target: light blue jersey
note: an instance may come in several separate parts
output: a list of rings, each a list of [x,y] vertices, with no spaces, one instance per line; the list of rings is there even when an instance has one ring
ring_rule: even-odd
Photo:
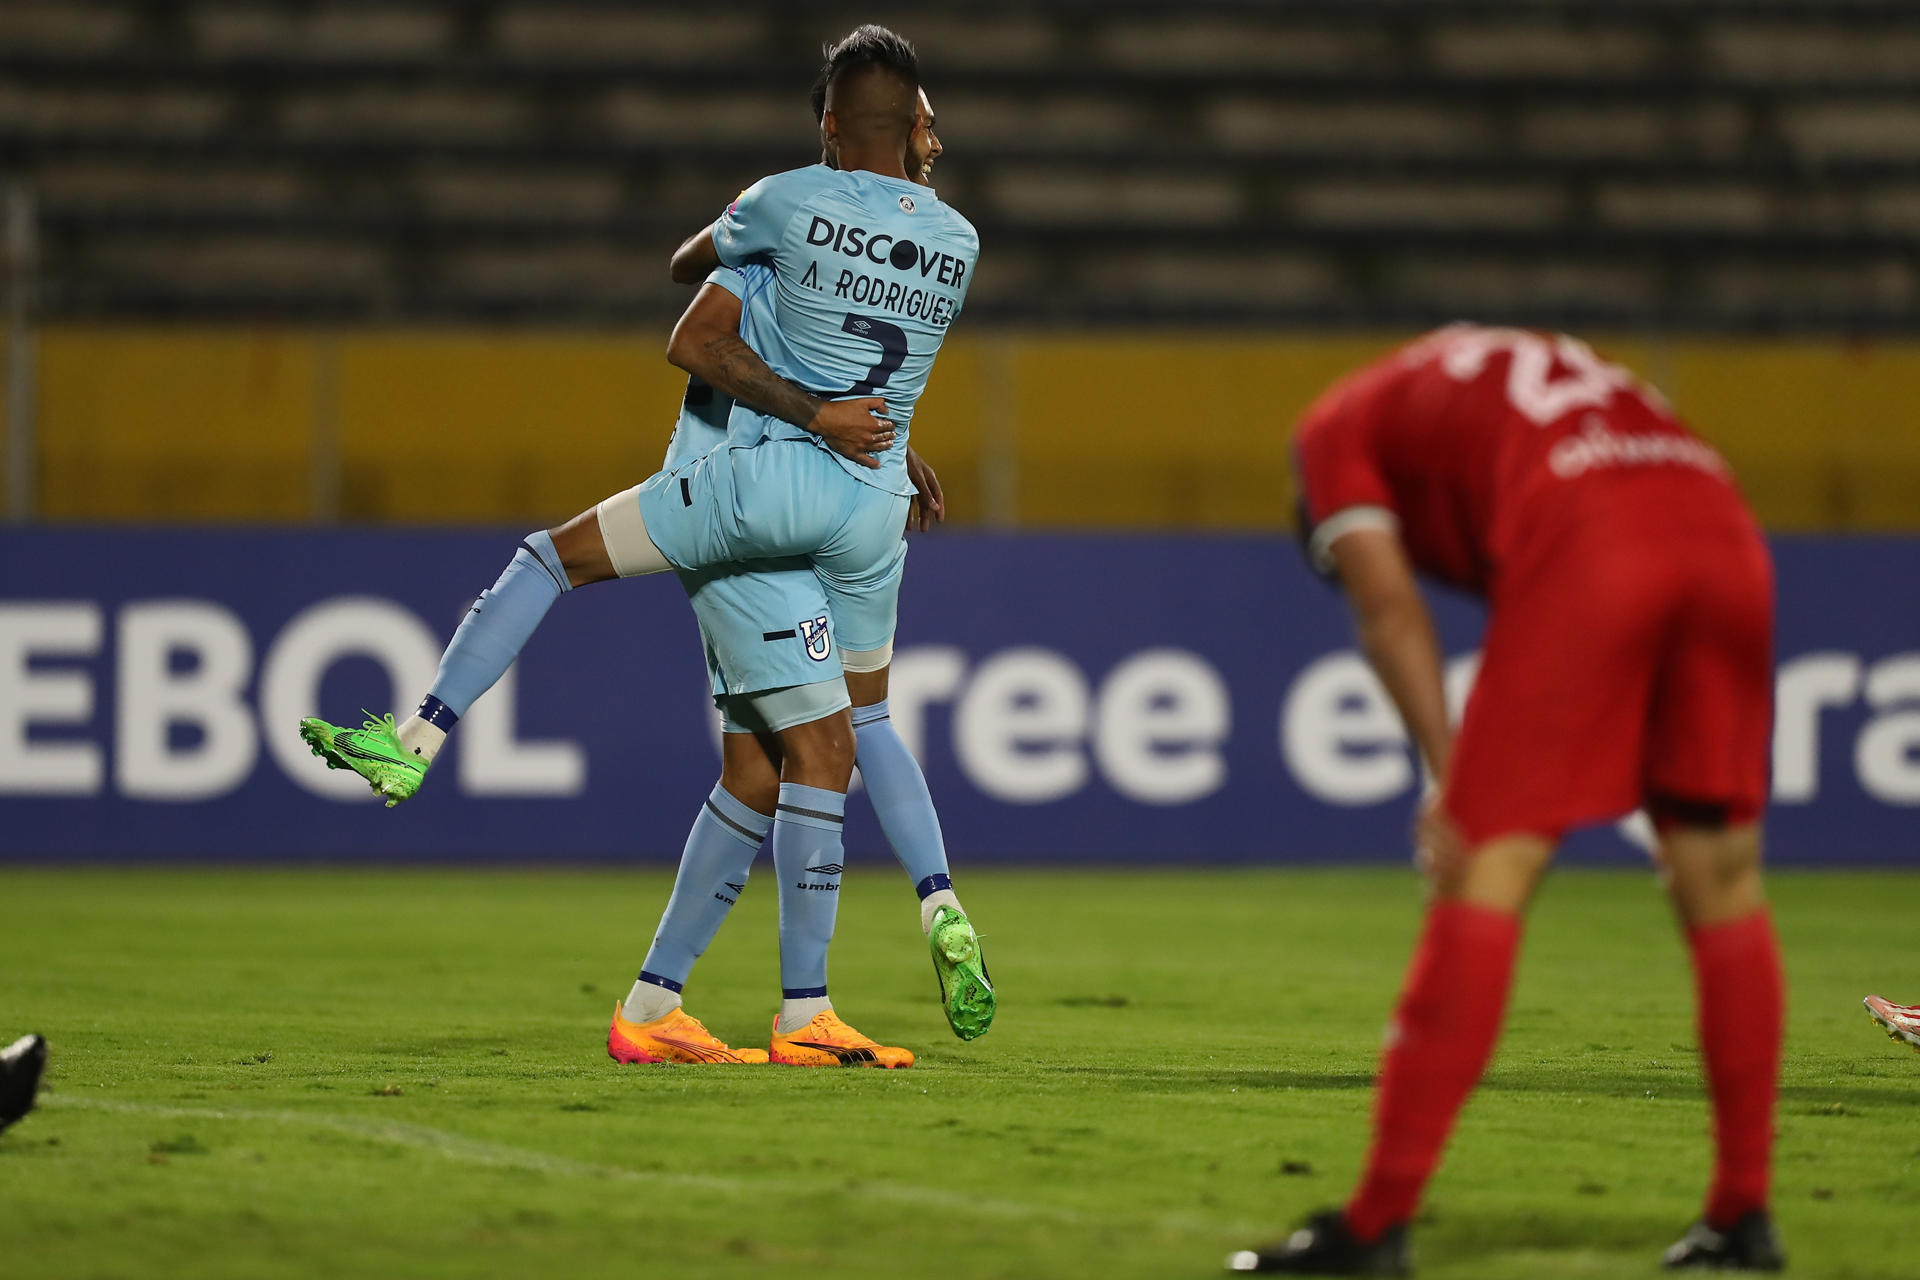
[[[964,303],[978,256],[978,234],[965,218],[939,200],[931,188],[865,171],[840,171],[817,165],[766,177],[742,193],[714,225],[714,242],[721,262],[738,269],[771,268],[772,282],[756,291],[749,275],[741,334],[774,372],[820,395],[836,398],[875,395],[885,398],[898,435],[877,471],[832,455],[856,479],[894,494],[912,494],[904,465],[911,420],[946,331]],[[806,430],[736,405],[729,430],[736,445],[771,439],[819,440]]]
[[[698,620],[713,693],[724,710],[728,732],[753,731],[736,718],[741,709],[729,696],[835,679],[840,674],[837,659],[832,661],[830,617],[826,595],[806,557],[755,561],[753,565],[677,571]],[[669,471],[689,464],[728,443],[728,419],[735,401],[697,377],[690,377],[663,465]],[[771,268],[751,264],[742,271],[721,267],[706,279],[743,300],[743,330],[747,300],[772,285]],[[763,323],[770,321],[770,312],[762,310]],[[813,628],[802,636],[803,621]]]
[[[727,441],[728,421],[735,402],[699,378],[690,376],[678,418],[671,436],[663,465],[664,469],[671,470],[700,457]],[[745,328],[744,302],[756,278],[762,289],[771,284],[772,270],[763,266],[752,266],[743,272],[724,267],[711,273],[705,282],[725,289],[743,300],[743,332]]]
[[[676,569],[705,576],[689,583],[707,635],[718,687],[737,694],[784,684],[813,683],[836,663],[836,649],[877,653],[893,641],[906,549],[903,531],[913,491],[904,463],[911,418],[946,331],[964,302],[978,255],[972,226],[925,188],[904,180],[814,166],[766,178],[743,194],[713,226],[720,260],[742,273],[742,336],[774,372],[821,396],[884,396],[898,432],[878,471],[842,458],[809,432],[735,403],[724,444],[697,455],[697,442],[712,423],[697,402],[682,461],[641,484],[636,495],[651,541]],[[800,591],[806,577],[769,571],[778,561],[809,565],[819,596]],[[712,589],[726,580],[779,585],[780,592],[762,597],[760,587]],[[755,618],[778,623],[755,630]]]

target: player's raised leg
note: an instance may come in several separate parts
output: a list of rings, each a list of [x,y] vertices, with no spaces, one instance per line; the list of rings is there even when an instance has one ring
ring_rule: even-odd
[[[879,650],[842,650],[856,736],[857,765],[884,833],[920,897],[920,917],[940,987],[943,1010],[955,1035],[968,1041],[987,1033],[996,1012],[996,997],[974,927],[954,891],[939,819],[921,768],[892,724],[887,694],[891,644]]]
[[[1665,1267],[1778,1271],[1785,1263],[1768,1212],[1768,1192],[1783,1014],[1783,984],[1779,948],[1762,888],[1759,827],[1746,824],[1732,827],[1669,826],[1662,832],[1660,854],[1670,892],[1684,926],[1695,973],[1700,1052],[1713,1107],[1716,1159],[1713,1179],[1700,1220],[1664,1256]]]
[[[736,729],[722,736],[722,776],[695,820],[680,861],[671,896],[638,977],[625,1000],[615,1010],[608,1038],[608,1054],[621,1062],[671,1062],[724,1065],[766,1062],[765,1050],[730,1048],[682,1009],[682,992],[694,968],[746,886],[753,862],[772,825],[779,784],[777,763],[751,732]]]
[[[337,726],[318,718],[303,719],[299,730],[313,751],[332,768],[350,769],[364,777],[390,807],[415,795],[451,729],[516,659],[554,602],[572,588],[613,578],[661,572],[670,567],[646,539],[643,524],[636,530],[626,527],[638,520],[637,510],[627,519],[631,491],[590,508],[558,528],[528,535],[491,588],[481,593],[444,651],[433,685],[410,718],[396,726],[392,715],[367,718],[360,729]],[[602,525],[612,519],[612,537]]]
[[[1491,1057],[1502,1022],[1521,935],[1521,913],[1551,858],[1551,842],[1529,834],[1497,837],[1468,852],[1436,851],[1435,892],[1389,1031],[1376,1091],[1372,1143],[1361,1182],[1343,1210],[1319,1213],[1285,1242],[1265,1249],[1241,1251],[1228,1259],[1231,1270],[1310,1275],[1406,1275],[1407,1228],[1459,1113]]]

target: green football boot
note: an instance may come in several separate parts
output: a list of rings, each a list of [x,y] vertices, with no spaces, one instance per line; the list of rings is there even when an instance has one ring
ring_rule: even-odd
[[[301,720],[300,733],[315,755],[326,761],[330,769],[350,769],[366,779],[376,794],[382,796],[390,808],[417,793],[429,765],[411,754],[400,742],[392,714],[378,720],[365,711],[367,718],[360,729],[338,727],[315,717]]]
[[[985,965],[977,935],[967,916],[955,908],[942,906],[936,911],[928,936],[931,955],[940,984],[944,1011],[954,1034],[963,1041],[978,1038],[989,1030],[996,1012],[996,996]]]

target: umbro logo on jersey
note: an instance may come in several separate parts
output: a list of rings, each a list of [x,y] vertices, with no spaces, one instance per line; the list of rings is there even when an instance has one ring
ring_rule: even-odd
[[[806,871],[826,875],[840,875],[844,869],[843,864],[833,862],[827,864],[806,867]]]

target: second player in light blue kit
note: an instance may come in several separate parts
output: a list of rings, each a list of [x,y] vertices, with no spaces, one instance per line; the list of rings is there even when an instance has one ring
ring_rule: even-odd
[[[721,334],[706,344],[675,341],[675,362],[717,386],[738,385],[745,365],[821,395],[852,398],[883,394],[895,439],[877,458],[843,459],[806,426],[814,409],[764,414],[736,404],[726,446],[601,504],[597,524],[608,561],[621,577],[671,566],[683,571],[792,555],[806,555],[825,593],[828,609],[766,632],[747,618],[708,629],[722,671],[744,668],[752,651],[779,637],[803,640],[810,660],[826,661],[835,625],[848,681],[885,670],[890,660],[905,547],[902,535],[911,496],[903,445],[941,343],[962,307],[979,252],[971,224],[907,175],[914,134],[931,124],[910,47],[878,31],[867,56],[829,72],[823,130],[835,167],[813,166],[768,178],[743,193],[712,227],[690,239],[674,256],[674,277],[691,283],[718,265],[773,271],[761,304],[749,289],[742,335]],[[771,1052],[780,1061],[794,1031],[820,1032],[803,1020],[825,1005],[825,958],[841,871],[839,831],[853,759],[846,685],[830,678],[753,693],[753,710],[779,740],[781,786],[773,830],[776,872],[782,876],[783,1005]]]
[[[706,385],[735,398],[725,445],[607,500],[557,529],[533,534],[455,634],[430,694],[403,725],[377,721],[356,732],[309,719],[301,730],[330,765],[357,770],[393,802],[413,795],[451,725],[508,667],[557,596],[579,584],[677,569],[693,594],[712,668],[724,677],[722,706],[778,766],[778,799],[771,827],[780,898],[783,1001],[769,1052],[775,1063],[910,1065],[913,1055],[875,1044],[839,1021],[826,997],[826,963],[842,869],[841,824],[856,751],[891,841],[903,849],[880,792],[896,796],[895,820],[938,827],[917,767],[905,750],[867,752],[868,728],[898,747],[886,719],[886,689],[911,494],[905,447],[913,410],[948,326],[961,310],[978,254],[972,226],[908,174],[924,178],[938,147],[912,47],[882,28],[864,27],[830,51],[822,124],[827,163],[762,180],[674,255],[675,278],[691,284],[721,264],[741,269],[743,320],[701,327],[699,300],[676,331],[670,357]],[[972,929],[941,873],[919,885],[947,1013],[960,1034],[983,1031],[994,1001]],[[715,792],[714,818],[755,845],[766,820]],[[650,1061],[646,1029],[616,1018],[609,1046]],[[716,1043],[694,1024],[656,1038],[699,1059]],[[849,685],[859,686],[860,715],[849,715]]]
[[[767,178],[745,191],[711,228],[684,244],[673,260],[676,279],[697,280],[715,265],[770,268],[774,324],[756,324],[760,308],[748,297],[745,339],[774,374],[804,387],[844,397],[882,396],[895,442],[872,468],[833,452],[805,427],[736,404],[727,447],[638,487],[637,503],[648,540],[677,568],[805,553],[827,589],[842,648],[855,655],[883,652],[892,640],[906,543],[899,536],[913,488],[907,477],[905,449],[915,408],[949,325],[960,311],[979,251],[973,226],[926,187],[885,173],[816,165]]]

